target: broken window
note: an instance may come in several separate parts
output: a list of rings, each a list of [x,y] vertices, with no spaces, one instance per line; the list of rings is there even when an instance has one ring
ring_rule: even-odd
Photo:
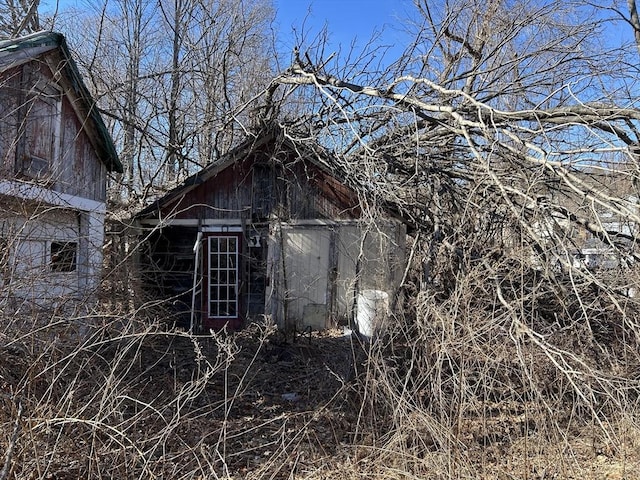
[[[77,260],[77,242],[51,242],[51,261],[50,263],[52,272],[73,272],[76,270]]]

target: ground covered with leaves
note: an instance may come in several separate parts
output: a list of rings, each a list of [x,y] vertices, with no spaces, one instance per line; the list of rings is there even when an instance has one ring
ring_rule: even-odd
[[[113,324],[83,339],[66,328],[45,329],[18,342],[4,336],[0,350],[0,412],[2,423],[0,446],[7,452],[4,478],[141,478],[260,477],[288,478],[291,473],[317,469],[316,462],[343,455],[339,450],[352,443],[359,412],[352,409],[355,392],[353,384],[357,372],[356,359],[363,360],[361,347],[341,331],[286,337],[271,329],[255,326],[238,333],[194,336],[156,326],[130,324],[115,331]]]
[[[640,433],[633,404],[613,415],[609,390],[591,403],[575,395],[598,393],[598,387],[587,389],[570,384],[576,377],[565,375],[552,360],[567,357],[548,355],[523,341],[519,354],[499,323],[472,325],[476,341],[486,341],[485,348],[473,349],[461,323],[455,332],[438,331],[436,318],[429,333],[405,319],[404,335],[389,331],[374,342],[364,342],[342,329],[310,334],[284,334],[272,327],[257,324],[234,334],[191,335],[145,319],[103,319],[101,328],[79,328],[77,323],[57,319],[45,326],[18,334],[16,321],[0,335],[0,472],[0,479],[151,478],[269,478],[274,479],[305,478],[536,478],[637,478],[640,474]],[[633,386],[625,380],[632,372],[619,372],[619,384],[611,376],[600,388]],[[536,368],[522,369],[523,358]],[[488,337],[481,339],[476,334],[484,330]]]

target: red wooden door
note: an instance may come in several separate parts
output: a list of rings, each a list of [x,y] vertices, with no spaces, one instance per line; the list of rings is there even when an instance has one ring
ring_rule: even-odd
[[[232,330],[239,328],[242,323],[242,307],[240,287],[241,283],[240,275],[242,271],[241,266],[241,234],[231,233],[214,233],[205,235],[203,307],[202,327],[206,329],[219,329],[226,326]]]

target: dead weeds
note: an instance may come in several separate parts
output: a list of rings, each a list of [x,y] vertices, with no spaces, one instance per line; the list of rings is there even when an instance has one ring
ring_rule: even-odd
[[[568,479],[635,478],[640,477],[640,434],[633,413],[587,422],[579,410],[550,419],[549,408],[560,406],[540,404],[542,398],[571,399],[561,385],[534,399],[525,390],[542,385],[543,378],[524,379],[516,363],[497,347],[491,354],[492,361],[449,356],[446,362],[434,350],[420,350],[412,343],[423,339],[405,337],[404,344],[416,354],[431,352],[423,361],[448,367],[434,373],[404,350],[398,338],[364,343],[340,330],[294,337],[257,324],[235,334],[222,333],[196,336],[163,329],[160,324],[132,321],[125,326],[118,320],[118,328],[87,329],[87,336],[65,335],[58,324],[16,342],[5,335],[0,350],[0,448],[5,452],[0,469],[0,479],[47,478],[245,478],[249,479],[404,478]],[[540,357],[538,373],[545,371]]]

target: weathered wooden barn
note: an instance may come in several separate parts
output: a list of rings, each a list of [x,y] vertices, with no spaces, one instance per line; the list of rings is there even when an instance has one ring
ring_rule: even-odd
[[[373,224],[364,220],[357,195],[334,173],[330,156],[320,156],[318,148],[308,149],[283,139],[277,131],[258,135],[229,152],[219,160],[191,177],[137,215],[143,238],[147,239],[141,262],[146,285],[152,287],[156,295],[167,300],[184,322],[203,329],[227,327],[234,329],[262,315],[269,315],[281,328],[323,329],[338,323],[349,322],[353,317],[359,292],[366,291],[382,292],[392,297],[402,276],[404,263],[405,226],[401,222],[388,218],[378,218]]]
[[[63,35],[51,32],[42,32],[15,39],[0,41],[0,303],[17,310],[31,308],[47,308],[72,300],[85,300],[96,292],[102,268],[107,171],[123,171],[113,142],[72,58]]]

